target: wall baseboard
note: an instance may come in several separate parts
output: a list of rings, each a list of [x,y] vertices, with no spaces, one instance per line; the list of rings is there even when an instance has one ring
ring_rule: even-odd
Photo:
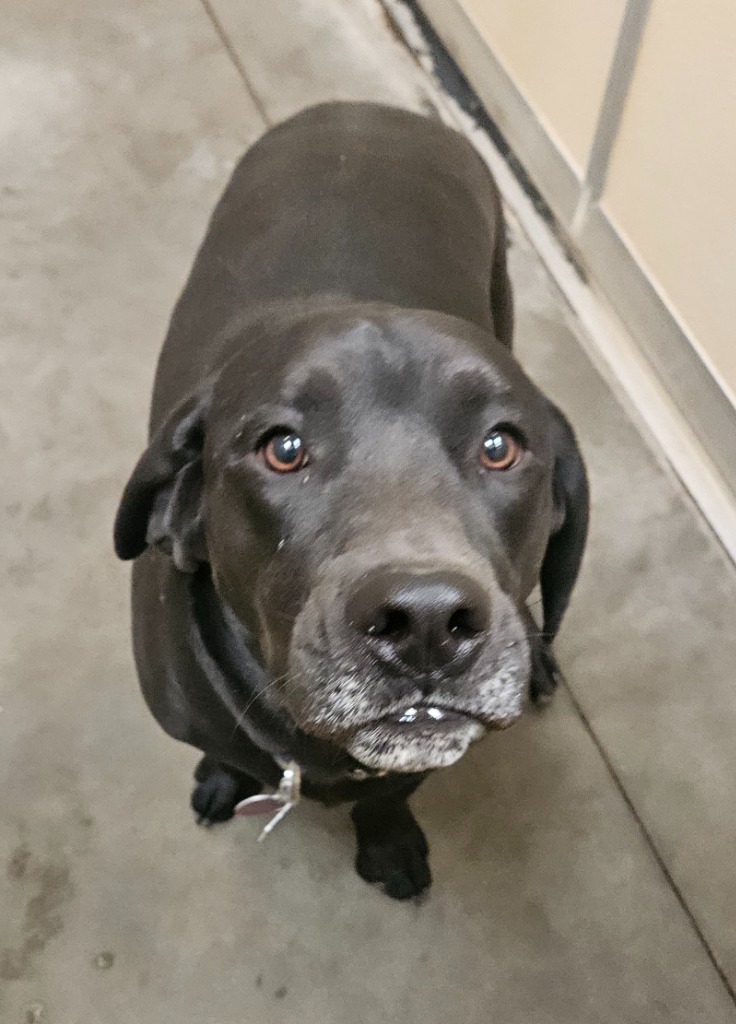
[[[534,183],[544,183],[543,195],[559,220],[568,224],[574,215],[580,192],[580,179],[563,155],[550,141],[547,132],[500,62],[493,56],[465,12],[452,0],[419,0],[419,6],[435,29],[447,50],[468,78],[479,100]],[[471,74],[472,68],[483,68],[482,74]]]

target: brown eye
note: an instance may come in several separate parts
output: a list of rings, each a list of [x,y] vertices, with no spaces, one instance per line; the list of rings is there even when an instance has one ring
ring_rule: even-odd
[[[304,467],[307,461],[307,453],[303,441],[297,434],[284,432],[275,434],[264,444],[260,450],[266,466],[274,472],[283,473],[294,472]]]
[[[518,463],[523,452],[522,444],[507,431],[499,430],[492,430],[484,440],[479,453],[479,459],[482,466],[487,469],[497,471],[510,469]]]

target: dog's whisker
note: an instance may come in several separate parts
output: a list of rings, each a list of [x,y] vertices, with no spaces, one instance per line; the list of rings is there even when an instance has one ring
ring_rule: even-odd
[[[280,685],[288,684],[291,681],[287,673],[269,680],[265,686],[263,686],[253,693],[250,699],[242,710],[238,713],[233,730],[233,736],[241,728],[248,714],[258,699],[269,691]]]

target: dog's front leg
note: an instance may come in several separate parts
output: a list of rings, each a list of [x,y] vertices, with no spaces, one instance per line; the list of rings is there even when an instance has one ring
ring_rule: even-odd
[[[236,805],[242,800],[258,793],[262,788],[260,783],[250,776],[236,769],[205,756],[198,764],[194,775],[196,784],[191,796],[191,805],[197,819],[197,823],[208,826],[229,820],[233,817]]]
[[[356,829],[357,845],[356,869],[359,875],[368,882],[381,884],[386,894],[397,899],[406,899],[417,896],[430,887],[431,877],[428,861],[428,845],[424,834],[406,802],[422,780],[413,779],[390,789],[380,797],[373,795],[357,802],[350,813]]]

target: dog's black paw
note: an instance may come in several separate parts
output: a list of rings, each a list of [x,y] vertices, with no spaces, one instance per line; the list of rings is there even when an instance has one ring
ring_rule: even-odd
[[[365,881],[382,886],[385,893],[392,898],[403,900],[417,897],[428,889],[431,884],[431,876],[428,860],[428,846],[425,836],[408,808],[378,828],[366,827],[366,823],[361,822],[359,808],[353,812],[358,838],[358,850],[355,864],[357,872]]]
[[[195,770],[195,779],[197,783],[191,795],[191,805],[197,818],[197,823],[207,826],[226,821],[233,817],[235,806],[242,800],[259,792],[262,785],[249,776],[204,757]]]
[[[559,684],[560,678],[560,671],[550,646],[542,637],[537,637],[532,640],[531,647],[531,660],[530,697],[533,703],[539,706],[550,702]]]
[[[426,848],[422,850],[418,845],[410,842],[403,842],[389,845],[371,845],[359,849],[356,861],[356,871],[366,882],[382,884],[385,893],[392,898],[403,900],[418,896],[431,886],[431,876]]]

